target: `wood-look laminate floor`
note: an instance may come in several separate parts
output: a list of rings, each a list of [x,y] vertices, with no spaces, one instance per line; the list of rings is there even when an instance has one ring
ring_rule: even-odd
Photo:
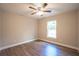
[[[42,41],[35,41],[28,43],[14,47],[10,48],[0,51],[0,56],[79,56],[79,53],[76,51],[72,49],[64,47],[57,45],[49,43]]]

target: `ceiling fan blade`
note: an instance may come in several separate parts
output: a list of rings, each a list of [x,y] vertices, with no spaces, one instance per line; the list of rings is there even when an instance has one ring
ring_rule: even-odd
[[[35,13],[37,12],[33,12],[33,13],[30,14],[32,15],[37,14]]]
[[[45,3],[43,4],[43,8],[44,8],[49,4]]]
[[[53,12],[50,10],[45,10],[47,11],[42,11],[45,12]]]
[[[36,10],[36,8],[30,6],[29,8],[34,9],[32,10]]]

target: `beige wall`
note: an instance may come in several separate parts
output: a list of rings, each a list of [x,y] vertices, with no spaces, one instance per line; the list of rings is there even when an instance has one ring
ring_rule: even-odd
[[[13,45],[14,44],[23,42],[31,40],[36,39],[37,29],[37,20],[30,18],[26,16],[22,16],[17,14],[9,13],[3,13],[2,17],[3,15],[2,23],[3,27],[2,25],[3,29],[3,32],[2,37],[3,35],[2,43],[3,41],[2,46],[5,47],[9,45]],[[2,48],[1,46],[0,48]]]
[[[2,41],[1,36],[1,10],[0,12],[0,48],[2,45],[1,46],[2,42],[1,39]]]
[[[79,47],[79,9],[78,11],[78,49]]]
[[[45,40],[54,41],[60,43],[61,43],[72,46],[77,47],[77,11],[75,10],[76,11],[71,11],[64,13],[51,17],[50,17],[43,19],[39,20],[39,31],[38,29],[39,33],[39,38]],[[51,20],[56,20],[57,22],[57,38],[56,39],[50,38],[48,38],[46,37],[47,33],[47,29],[46,25],[48,25],[46,23]]]

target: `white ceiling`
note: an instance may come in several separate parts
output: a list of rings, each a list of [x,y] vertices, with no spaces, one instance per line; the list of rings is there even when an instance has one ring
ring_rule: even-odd
[[[27,3],[21,4],[23,3],[19,3],[13,4],[15,3],[9,3],[11,4],[5,3],[7,4],[0,4],[0,10],[7,12],[17,13],[18,14],[27,16],[35,18],[42,18],[51,16],[64,12],[72,10],[79,8],[79,4],[77,3],[48,3],[47,7],[44,9],[51,9],[52,11],[52,13],[46,13],[42,16],[36,15],[31,15],[31,14],[33,10],[27,7],[32,6],[34,6],[29,3]]]

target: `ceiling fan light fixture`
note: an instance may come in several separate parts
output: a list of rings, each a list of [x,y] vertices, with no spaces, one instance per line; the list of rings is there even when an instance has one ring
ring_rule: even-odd
[[[44,14],[44,12],[40,11],[39,11],[35,14],[39,15],[39,16]]]

